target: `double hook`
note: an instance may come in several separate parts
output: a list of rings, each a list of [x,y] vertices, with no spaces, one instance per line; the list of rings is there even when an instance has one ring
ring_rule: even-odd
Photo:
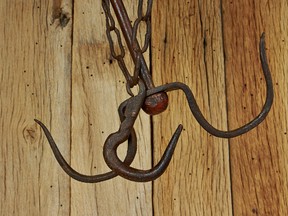
[[[41,121],[34,119],[38,123],[43,130],[47,139],[58,162],[65,172],[71,177],[81,182],[94,183],[107,180],[119,175],[132,181],[143,182],[154,180],[163,174],[170,162],[183,127],[181,124],[176,129],[162,157],[157,165],[148,170],[142,170],[134,168],[130,166],[135,156],[137,149],[137,138],[133,126],[141,108],[147,113],[151,115],[157,114],[162,112],[168,107],[168,99],[167,92],[178,90],[182,90],[186,97],[191,112],[199,124],[209,133],[215,136],[225,138],[230,138],[238,136],[247,132],[259,125],[266,117],[271,108],[273,101],[273,87],[271,75],[268,65],[265,49],[264,33],[261,35],[259,47],[262,68],[266,83],[266,100],[260,113],[252,120],[248,123],[236,129],[228,131],[223,131],[214,127],[206,120],[201,111],[191,90],[186,84],[179,82],[169,83],[161,86],[155,87],[151,78],[147,65],[141,52],[134,51],[139,49],[139,45],[133,34],[131,23],[124,6],[121,0],[110,0],[118,20],[128,48],[136,66],[140,70],[139,75],[130,86],[137,85],[140,87],[137,95],[131,97],[119,105],[118,112],[121,123],[118,131],[109,135],[104,143],[103,154],[106,163],[112,171],[106,173],[91,176],[82,174],[73,169],[66,161],[59,150],[51,134],[45,125]],[[125,161],[120,160],[117,154],[117,150],[118,146],[128,140],[128,146]],[[102,6],[107,12],[107,0],[102,0]],[[127,79],[130,77],[126,74]]]

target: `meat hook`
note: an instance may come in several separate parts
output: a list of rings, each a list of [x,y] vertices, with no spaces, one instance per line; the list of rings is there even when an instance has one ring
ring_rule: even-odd
[[[58,148],[51,134],[45,125],[41,121],[34,119],[37,124],[42,128],[57,161],[64,171],[71,177],[76,180],[87,183],[95,183],[107,180],[117,176],[118,172],[123,177],[135,181],[149,181],[158,178],[165,171],[171,160],[173,153],[182,130],[184,126],[179,125],[171,139],[161,159],[157,165],[150,170],[144,171],[129,167],[135,157],[137,146],[136,136],[133,127],[135,121],[138,115],[144,100],[146,97],[146,88],[143,82],[140,79],[139,84],[139,92],[137,96],[132,97],[121,103],[118,110],[121,122],[120,126],[118,131],[109,135],[105,142],[103,153],[107,165],[114,170],[103,174],[99,174],[91,176],[82,174],[73,169],[64,158]],[[128,146],[126,158],[123,163],[117,156],[117,147],[128,139]]]
[[[102,174],[94,175],[90,176],[81,174],[75,170],[69,165],[60,152],[51,134],[47,128],[43,123],[36,119],[35,122],[39,124],[48,140],[54,155],[62,168],[69,176],[79,181],[93,183],[110,179],[118,175],[130,180],[141,182],[150,181],[159,177],[166,169],[172,157],[183,126],[180,124],[174,133],[165,151],[157,165],[148,170],[142,170],[130,167],[130,165],[134,159],[137,148],[137,138],[133,126],[141,108],[150,115],[158,114],[164,111],[168,105],[168,97],[167,92],[175,90],[180,90],[184,92],[191,112],[199,124],[209,133],[215,136],[225,138],[232,138],[244,134],[259,125],[266,117],[272,106],[274,94],[271,74],[268,66],[265,48],[265,37],[264,33],[261,35],[259,44],[261,64],[266,84],[266,99],[261,111],[255,118],[241,127],[231,130],[225,131],[217,129],[208,122],[202,113],[191,90],[186,84],[179,82],[174,82],[156,87],[154,85],[146,62],[143,56],[143,49],[140,48],[136,37],[137,31],[137,27],[142,19],[149,22],[152,4],[152,0],[148,0],[149,11],[144,18],[139,18],[133,29],[122,0],[102,0],[102,5],[106,15],[107,34],[111,50],[111,54],[117,61],[127,81],[128,90],[126,91],[132,96],[119,106],[118,111],[121,123],[118,131],[109,135],[104,143],[103,154],[105,162],[112,171]],[[113,7],[128,48],[135,65],[135,71],[133,76],[130,76],[123,61],[124,53],[124,49],[121,43],[119,31],[115,26],[113,18],[110,12],[110,2]],[[118,158],[117,151],[118,146],[128,139],[128,145],[127,154],[123,162]],[[111,31],[115,31],[120,44],[121,54],[117,56],[113,49],[113,42],[111,42]],[[139,85],[138,95],[134,96],[129,88],[135,85]],[[142,8],[140,7],[138,14],[142,15]],[[148,42],[149,34],[144,41]],[[143,0],[138,1],[143,3]]]
[[[167,109],[168,103],[168,97],[166,93],[168,91],[180,89],[185,93],[191,112],[200,125],[209,133],[215,136],[223,138],[232,138],[244,134],[257,126],[264,120],[271,108],[273,101],[274,94],[273,91],[273,85],[270,71],[268,66],[265,48],[265,35],[263,32],[260,38],[259,48],[260,52],[260,57],[262,68],[266,83],[266,100],[260,113],[254,119],[242,126],[236,129],[225,131],[219,130],[214,127],[206,120],[201,111],[191,90],[186,84],[178,82],[167,84],[159,87],[155,87],[152,80],[151,75],[147,67],[147,64],[141,52],[137,52],[137,50],[141,50],[138,43],[137,38],[132,36],[135,35],[135,31],[132,27],[130,20],[122,0],[102,0],[102,5],[107,15],[107,5],[110,1],[115,13],[125,40],[131,55],[134,60],[135,64],[139,63],[136,60],[139,56],[141,69],[139,75],[147,87],[147,96],[142,107],[145,112],[151,115],[159,114]]]
[[[260,57],[263,73],[265,78],[266,86],[266,99],[261,111],[254,119],[239,128],[227,131],[223,131],[216,128],[211,125],[205,118],[202,113],[190,88],[186,84],[179,82],[174,82],[170,83],[157,87],[147,90],[147,96],[157,93],[162,91],[167,92],[175,90],[182,90],[185,94],[191,112],[199,124],[208,132],[213,135],[217,137],[226,138],[232,138],[243,134],[249,131],[257,126],[265,119],[269,112],[272,106],[273,102],[274,95],[272,79],[270,71],[268,66],[265,48],[265,35],[263,32],[260,39],[259,47],[260,53]]]
[[[108,180],[117,176],[118,174],[113,171],[108,172],[106,173],[94,175],[85,175],[78,172],[70,166],[68,162],[65,159],[59,150],[56,143],[53,138],[51,134],[45,125],[40,121],[36,119],[33,120],[42,128],[42,129],[46,137],[54,155],[59,164],[64,171],[72,178],[78,181],[84,182],[87,183],[95,183]],[[127,154],[125,158],[123,163],[127,165],[131,164],[133,161],[135,157],[137,149],[137,139],[133,125],[130,129],[128,136],[128,145]],[[121,122],[123,122],[125,118],[124,115],[124,108],[126,107],[120,106],[118,110],[118,112]]]
[[[109,136],[106,140],[104,145],[103,154],[106,163],[114,172],[127,179],[138,182],[144,182],[154,180],[164,173],[172,157],[178,139],[183,128],[181,124],[179,125],[171,139],[161,159],[157,165],[148,170],[144,170],[136,169],[122,162],[117,155],[117,147],[126,140],[129,133],[130,127],[133,127],[134,122],[145,97],[142,97],[141,100],[137,100],[136,97],[132,97],[124,102],[122,104],[126,119],[121,124],[119,131]],[[207,131],[215,136],[229,138],[241,135],[252,129],[261,123],[268,114],[273,102],[273,89],[272,80],[266,57],[264,35],[263,33],[260,40],[260,55],[263,72],[265,77],[267,90],[266,95],[266,100],[260,113],[253,120],[237,129],[226,131],[222,131],[212,126],[205,118],[201,112],[199,107],[193,94],[189,87],[185,84],[180,82],[175,82],[152,88],[146,91],[146,97],[160,92],[167,92],[177,90],[182,90],[184,93],[188,102],[189,107],[193,115],[200,125]],[[142,86],[142,91],[144,91]]]
[[[152,115],[160,113],[164,111],[168,105],[168,99],[166,92],[177,90],[182,90],[185,95],[192,114],[200,125],[209,133],[215,136],[225,138],[232,138],[244,134],[257,126],[265,119],[271,108],[273,101],[274,94],[273,91],[273,85],[270,71],[268,66],[265,48],[265,33],[261,34],[259,46],[261,64],[266,83],[266,99],[261,111],[254,119],[242,126],[236,129],[225,131],[217,129],[209,123],[203,115],[190,88],[186,84],[179,82],[175,82],[160,86],[155,87],[152,80],[144,58],[141,53],[136,50],[140,50],[137,39],[132,36],[135,32],[132,28],[131,24],[122,0],[110,0],[119,23],[131,55],[134,60],[135,65],[138,64],[136,57],[140,59],[141,70],[139,75],[141,80],[145,83],[147,89],[145,101],[141,108],[149,114]],[[160,162],[156,166],[149,170],[141,170],[133,168],[121,162],[116,153],[117,147],[125,140],[125,136],[128,132],[128,129],[120,127],[119,131],[109,136],[105,143],[103,151],[104,158],[108,166],[118,174],[127,179],[140,182],[153,180],[160,176],[165,171],[166,167],[163,166],[162,159],[168,157],[170,162],[174,150],[169,152],[170,143],[176,138],[176,144],[182,129],[182,125],[179,125],[170,142]],[[107,10],[107,1],[103,0],[102,3],[105,2],[104,6]],[[149,106],[148,113],[146,99],[149,98],[148,108]],[[167,99],[163,100],[162,98],[165,94]],[[163,109],[158,109],[159,105],[160,104]],[[153,111],[155,106],[156,112]],[[152,100],[153,104],[149,104]]]
[[[132,181],[140,182],[144,182],[153,180],[157,178],[163,174],[172,158],[176,145],[183,128],[184,127],[180,124],[174,133],[161,159],[156,166],[148,170],[142,170],[130,167],[129,165],[122,162],[117,155],[117,147],[122,143],[127,140],[127,136],[128,137],[140,110],[144,100],[146,97],[146,89],[142,81],[140,79],[139,84],[140,90],[138,95],[130,98],[126,101],[122,103],[123,109],[124,109],[125,117],[124,121],[122,122],[118,131],[108,136],[106,140],[104,145],[103,152],[104,158],[108,166],[115,172],[121,176]]]

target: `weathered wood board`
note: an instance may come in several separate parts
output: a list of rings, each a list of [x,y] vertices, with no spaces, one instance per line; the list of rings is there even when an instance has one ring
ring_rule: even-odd
[[[135,125],[138,139],[138,152],[132,166],[146,170],[158,162],[178,124],[183,124],[184,128],[172,160],[166,172],[156,181],[144,183],[136,183],[117,177],[106,182],[91,184],[77,182],[66,175],[56,161],[43,133],[32,119],[36,118],[44,122],[51,131],[63,155],[75,169],[82,173],[92,175],[108,171],[102,155],[103,143],[110,133],[117,131],[120,123],[117,111],[119,104],[129,96],[126,92],[125,80],[116,62],[111,55],[105,32],[105,16],[101,7],[101,1],[79,1],[65,0],[31,1],[1,0],[0,5],[0,197],[0,215],[173,215],[288,215],[288,64],[285,58],[288,54],[288,2],[284,0],[200,1],[154,1],[152,15],[152,37],[150,49],[145,56],[151,67],[153,79],[156,85],[177,81],[183,82],[190,86],[205,117],[217,128],[225,130],[238,127],[255,117],[261,109],[265,99],[266,90],[259,57],[259,41],[261,33],[265,32],[267,54],[273,80],[275,93],[274,104],[266,120],[255,129],[244,135],[231,139],[224,139],[213,137],[200,127],[191,114],[183,92],[175,91],[169,93],[169,106],[166,112],[151,118],[142,112]],[[123,0],[132,22],[137,14],[137,1]],[[125,143],[118,153],[124,157],[127,145]],[[143,39],[145,31],[144,25],[138,38]],[[133,70],[131,59],[127,58],[127,65]]]

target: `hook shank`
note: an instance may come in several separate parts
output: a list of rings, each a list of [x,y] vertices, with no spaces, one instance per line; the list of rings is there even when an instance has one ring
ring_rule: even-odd
[[[243,134],[249,131],[257,126],[265,119],[269,112],[272,106],[273,102],[274,95],[273,90],[273,86],[271,74],[268,66],[265,48],[264,32],[261,36],[259,45],[260,49],[260,56],[262,68],[266,83],[266,99],[261,111],[254,119],[242,126],[236,129],[228,131],[223,131],[215,128],[206,120],[201,111],[192,92],[189,87],[185,84],[180,82],[175,82],[167,84],[147,90],[147,96],[155,94],[155,93],[164,91],[167,92],[180,89],[184,92],[188,102],[189,107],[193,115],[197,121],[206,131],[215,136],[223,138],[232,138]]]

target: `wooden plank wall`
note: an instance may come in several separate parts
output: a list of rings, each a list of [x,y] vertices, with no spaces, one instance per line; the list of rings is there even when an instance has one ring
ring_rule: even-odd
[[[173,158],[166,172],[156,181],[145,183],[135,183],[118,177],[106,182],[95,184],[84,184],[69,178],[58,165],[43,133],[32,119],[37,118],[44,122],[51,131],[63,155],[76,170],[90,175],[109,171],[102,157],[103,144],[107,136],[119,128],[117,106],[128,97],[125,88],[125,81],[116,62],[112,60],[105,32],[105,19],[100,1],[49,0],[45,1],[35,0],[18,1],[14,0],[1,0],[0,5],[0,195],[0,215],[160,215],[288,215],[288,71],[288,65],[285,56],[288,56],[288,2],[284,0],[266,1],[247,0],[235,1],[216,0],[190,1],[178,0],[154,1],[152,19],[151,59],[146,55],[147,61],[151,60],[153,80],[158,85],[179,80],[190,86],[205,116],[215,127],[226,130],[238,127],[258,115],[265,98],[265,85],[260,63],[258,46],[261,33],[266,32],[266,48],[274,85],[275,97],[273,107],[266,120],[255,129],[244,135],[229,140],[213,137],[200,127],[191,114],[183,93],[177,91],[169,93],[170,104],[166,112],[152,118],[142,112],[136,123],[138,142],[138,152],[132,166],[147,169],[159,160],[172,134],[180,122],[184,128]],[[137,1],[125,1],[131,20],[136,19]],[[139,40],[143,39],[145,31],[144,25],[140,32]],[[124,157],[126,149],[124,144],[119,153]],[[132,70],[131,59],[127,56],[127,63]]]

